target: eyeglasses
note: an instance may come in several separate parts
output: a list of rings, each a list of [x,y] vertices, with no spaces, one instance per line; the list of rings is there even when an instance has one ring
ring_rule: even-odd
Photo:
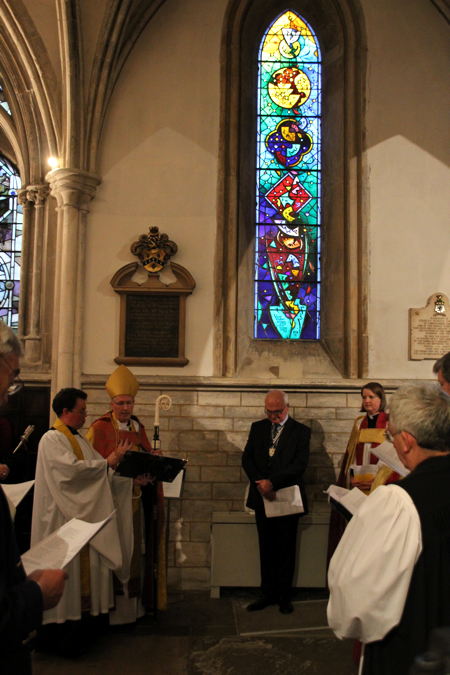
[[[8,387],[7,392],[8,396],[12,396],[22,389],[24,385],[23,381],[19,378],[19,369],[13,369],[3,354],[0,354],[0,357],[6,366],[8,370],[8,374],[14,376],[14,380],[10,386]]]
[[[392,433],[391,432],[389,429],[385,429],[384,433],[385,439],[389,442],[393,444],[394,442],[394,437],[397,435],[401,433],[401,431],[399,431]]]
[[[271,416],[280,415],[284,412],[285,408],[282,409],[270,410],[266,408],[265,409],[265,413],[267,416]]]

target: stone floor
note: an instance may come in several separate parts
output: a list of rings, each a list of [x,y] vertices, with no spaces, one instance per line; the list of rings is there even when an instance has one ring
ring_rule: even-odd
[[[323,591],[298,591],[294,599],[295,612],[289,616],[280,614],[277,607],[270,607],[258,613],[248,613],[245,608],[257,595],[251,590],[233,589],[222,592],[221,599],[211,599],[206,592],[186,592],[170,598],[168,611],[159,614],[158,619],[146,617],[134,627],[114,629],[101,636],[88,653],[76,659],[66,659],[41,653],[33,654],[33,675],[86,675],[97,673],[112,675],[263,675],[267,673],[273,675],[352,675],[356,672],[352,662],[352,644],[336,640],[326,625],[326,599]]]

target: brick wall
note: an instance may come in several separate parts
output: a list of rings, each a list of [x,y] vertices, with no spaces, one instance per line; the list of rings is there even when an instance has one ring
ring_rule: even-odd
[[[171,588],[195,589],[208,587],[210,572],[210,540],[211,514],[215,511],[242,511],[244,495],[247,480],[241,468],[241,455],[252,422],[263,417],[264,389],[258,391],[188,390],[176,391],[164,387],[164,391],[140,391],[136,400],[135,413],[145,426],[150,438],[153,430],[154,402],[160,393],[168,394],[173,400],[170,411],[160,411],[160,428],[161,446],[164,453],[189,459],[182,498],[178,500],[171,500],[168,506],[170,524],[169,535],[169,584]],[[361,401],[358,388],[353,387],[347,391],[289,391],[290,415],[312,428],[310,463],[305,477],[311,504],[324,498],[321,490],[334,480],[337,468],[345,448],[354,418],[358,413]],[[104,390],[85,388],[89,395],[87,425],[108,409],[108,398]]]

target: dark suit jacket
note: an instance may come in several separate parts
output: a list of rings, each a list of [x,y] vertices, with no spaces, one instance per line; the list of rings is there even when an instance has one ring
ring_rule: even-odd
[[[24,570],[21,564],[17,548],[12,524],[6,499],[0,487],[0,644],[1,648],[0,663],[0,672],[18,674],[31,673],[30,657],[27,649],[22,646],[22,642],[32,630],[38,627],[42,620],[43,603],[41,590],[36,582],[26,579]]]
[[[251,427],[248,440],[242,456],[242,465],[250,481],[250,486],[247,505],[250,509],[259,510],[263,507],[263,500],[255,485],[255,480],[268,479],[272,482],[274,490],[295,485],[299,485],[306,514],[307,510],[306,497],[302,478],[309,459],[309,449],[310,429],[289,416],[285,423],[283,431],[279,439],[277,450],[272,458],[269,455],[269,450],[272,445],[271,430],[271,423],[268,418],[254,423]]]

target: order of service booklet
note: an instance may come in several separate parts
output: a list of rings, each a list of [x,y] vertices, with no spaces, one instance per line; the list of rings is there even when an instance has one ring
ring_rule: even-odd
[[[332,484],[324,492],[328,495],[330,503],[348,520],[349,520],[365,501],[366,496],[360,489],[356,487],[349,490],[343,487]]]
[[[21,557],[26,575],[37,569],[63,569],[78,554],[82,547],[90,541],[111,519],[115,512],[113,511],[108,517],[101,521],[92,523],[73,518],[27,551]]]
[[[403,477],[409,474],[410,472],[401,462],[392,443],[386,441],[371,449],[371,453],[377,456],[380,460],[383,463]]]
[[[304,508],[298,484],[280,489],[275,492],[276,498],[271,501],[263,499],[266,518],[290,515],[304,512]]]
[[[16,508],[34,484],[34,480],[24,482],[15,484],[2,484],[2,488],[6,496],[15,508]]]

